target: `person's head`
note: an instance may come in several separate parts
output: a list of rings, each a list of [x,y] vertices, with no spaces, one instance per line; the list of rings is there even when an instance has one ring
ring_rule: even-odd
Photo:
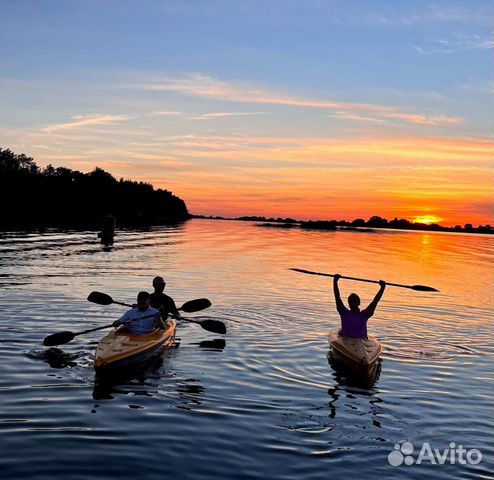
[[[165,280],[160,276],[156,276],[153,280],[153,286],[156,292],[163,292],[164,289],[166,284]]]
[[[138,293],[137,298],[137,305],[139,310],[145,310],[149,307],[150,303],[150,297],[149,293],[145,291],[142,291]]]
[[[357,309],[360,305],[360,298],[357,294],[353,293],[349,295],[348,299],[348,303],[351,310]]]

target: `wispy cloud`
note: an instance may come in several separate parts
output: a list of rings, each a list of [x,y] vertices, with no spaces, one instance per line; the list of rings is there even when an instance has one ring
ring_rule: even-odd
[[[89,116],[76,116],[72,117],[73,121],[69,122],[50,125],[42,128],[41,131],[48,133],[50,133],[68,130],[73,130],[82,128],[98,126],[123,122],[134,117],[131,115],[91,115]]]
[[[304,0],[303,2],[291,0],[278,0],[274,2],[256,2],[256,8],[252,8],[251,2],[243,0],[208,0],[208,2],[198,2],[191,0],[168,0],[159,4],[158,14],[175,15],[184,14],[211,18],[229,15],[239,16],[251,23],[257,23],[264,22],[268,19],[277,25],[292,26],[309,23],[315,26],[333,24],[376,26],[377,27],[412,25],[455,23],[456,24],[488,24],[490,20],[489,14],[491,10],[488,4],[481,6],[477,5],[473,8],[446,4],[433,4],[421,6],[414,2],[333,2],[317,0]]]
[[[417,54],[424,56],[429,55],[452,54],[464,51],[477,50],[488,50],[494,48],[494,33],[487,36],[474,35],[468,36],[460,36],[458,35],[454,38],[449,39],[441,38],[434,41],[426,45],[414,46],[414,49]]]
[[[151,112],[152,115],[165,116],[179,116],[183,115],[183,112],[177,111],[155,111]]]
[[[365,11],[357,10],[347,13],[343,18],[347,19],[347,23],[383,26],[406,26],[429,23],[430,24],[452,23],[461,24],[476,24],[485,25],[489,24],[489,17],[490,9],[466,8],[459,8],[451,6],[443,6],[433,5],[427,8],[420,9],[414,8],[407,8],[407,4],[401,4],[393,11],[386,7],[379,12],[379,8],[370,11]]]
[[[410,124],[423,125],[450,125],[462,123],[462,119],[457,117],[450,117],[443,115],[433,115],[410,112],[391,106],[368,103],[350,103],[313,99],[306,99],[255,87],[245,82],[225,82],[206,75],[195,74],[179,78],[167,77],[149,77],[139,79],[133,87],[144,90],[159,92],[170,92],[190,96],[230,102],[264,105],[274,105],[310,109],[332,110],[341,113],[353,113],[357,115],[356,120],[361,121],[366,116],[371,116],[374,122],[379,119],[389,119]]]
[[[387,120],[376,118],[369,116],[359,115],[348,112],[338,111],[333,113],[327,114],[328,117],[332,118],[336,118],[342,120],[346,120],[356,122],[362,122],[368,124],[368,123],[375,124],[385,124],[389,123]]]
[[[268,112],[217,112],[215,113],[207,113],[191,117],[191,119],[196,120],[211,120],[218,119],[226,117],[236,117],[249,116],[264,115]]]

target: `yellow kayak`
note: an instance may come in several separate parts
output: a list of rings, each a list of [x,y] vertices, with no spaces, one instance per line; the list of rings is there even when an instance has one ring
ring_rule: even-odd
[[[330,355],[333,362],[340,365],[357,374],[367,373],[377,365],[382,351],[382,345],[376,338],[370,337],[366,339],[350,338],[340,336],[337,331],[329,334]]]
[[[115,369],[123,368],[140,363],[146,360],[163,348],[172,344],[175,337],[176,321],[173,319],[168,319],[165,323],[165,329],[157,329],[148,334],[136,336],[130,335],[122,327],[109,333],[99,343],[96,349],[94,361],[94,368],[98,371],[105,371]]]

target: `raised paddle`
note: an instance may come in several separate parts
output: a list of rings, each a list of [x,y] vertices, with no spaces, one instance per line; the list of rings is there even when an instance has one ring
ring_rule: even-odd
[[[225,334],[226,332],[226,328],[223,322],[211,319],[199,320],[181,317],[182,320],[199,324],[204,329],[214,333]],[[201,298],[186,302],[178,309],[187,313],[191,313],[206,309],[211,306],[211,302],[205,298]],[[114,303],[126,306],[133,306],[131,305],[113,300],[112,297],[104,293],[94,291],[89,294],[88,299],[90,301],[102,305],[108,305]]]
[[[399,287],[404,288],[413,289],[411,290],[421,291],[435,292],[440,291],[432,287],[421,285],[406,285],[391,283],[386,282],[386,285]],[[295,268],[289,268],[291,270],[302,273],[313,275],[325,276],[330,277],[334,277],[334,274],[330,274],[318,272],[315,272],[307,270]],[[379,281],[359,278],[346,276],[341,276],[342,279],[352,280],[379,284]]]

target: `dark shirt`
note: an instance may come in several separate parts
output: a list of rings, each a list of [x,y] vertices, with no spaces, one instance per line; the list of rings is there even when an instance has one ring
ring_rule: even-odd
[[[177,315],[179,314],[178,310],[173,299],[169,296],[163,293],[161,294],[152,293],[150,296],[150,303],[152,307],[157,309],[162,313],[163,320],[165,320],[169,314]]]

